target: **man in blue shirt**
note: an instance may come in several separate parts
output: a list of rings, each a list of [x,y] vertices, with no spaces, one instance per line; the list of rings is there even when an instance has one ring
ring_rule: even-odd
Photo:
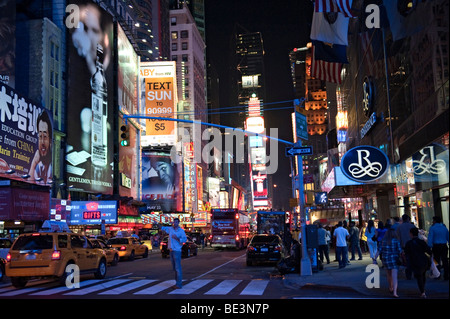
[[[442,219],[438,216],[433,216],[433,225],[430,227],[428,237],[428,244],[432,249],[433,257],[436,261],[439,266],[442,260],[442,264],[444,271],[444,280],[448,280],[448,248],[447,244],[449,241],[449,232],[446,226],[442,223]]]
[[[162,227],[161,229],[168,234],[168,248],[170,251],[170,258],[175,275],[176,285],[173,287],[178,289],[182,288],[182,275],[181,260],[182,246],[187,240],[187,238],[184,230],[179,227],[179,218],[174,218],[172,227]]]

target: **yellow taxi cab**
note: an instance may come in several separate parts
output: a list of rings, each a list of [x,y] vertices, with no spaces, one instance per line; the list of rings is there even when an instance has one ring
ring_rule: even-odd
[[[131,261],[137,256],[141,256],[147,259],[149,251],[148,247],[141,242],[137,238],[133,237],[115,237],[111,238],[107,241],[107,245],[118,249],[119,257],[121,258],[125,258]]]
[[[31,278],[51,277],[59,279],[61,284],[64,284],[68,276],[73,273],[73,264],[79,267],[80,274],[89,273],[93,273],[97,279],[105,278],[107,266],[105,252],[101,249],[95,248],[92,244],[85,236],[73,233],[57,232],[39,232],[37,233],[28,233],[20,235],[14,242],[9,251],[5,268],[7,277],[10,277],[12,285],[17,288],[24,287]]]
[[[100,239],[90,239],[90,240],[94,246],[94,247],[102,249],[105,253],[108,265],[109,264],[111,264],[111,266],[115,266],[118,264],[119,258],[119,254],[117,249],[112,247],[105,242],[104,240]]]

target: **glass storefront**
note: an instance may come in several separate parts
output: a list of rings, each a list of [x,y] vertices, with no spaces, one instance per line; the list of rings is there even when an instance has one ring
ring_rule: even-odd
[[[406,213],[412,217],[412,221],[420,228],[428,231],[432,223],[432,217],[436,215],[441,216],[444,223],[448,228],[449,224],[449,137],[448,133],[437,140],[422,148],[405,161],[396,165],[395,174],[397,197],[397,212],[399,216]]]

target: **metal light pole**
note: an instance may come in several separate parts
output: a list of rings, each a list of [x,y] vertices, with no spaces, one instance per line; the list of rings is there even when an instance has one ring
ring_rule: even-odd
[[[304,195],[303,172],[303,161],[301,155],[297,155],[298,165],[298,171],[297,188],[299,191],[299,206],[300,214],[301,232],[301,236],[302,256],[300,266],[300,276],[308,276],[312,275],[312,270],[311,261],[307,250],[306,235],[306,221],[305,200]],[[302,145],[300,141],[296,143],[298,146]]]

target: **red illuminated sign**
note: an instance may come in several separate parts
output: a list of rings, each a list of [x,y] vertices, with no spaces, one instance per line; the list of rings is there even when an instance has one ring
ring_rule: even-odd
[[[90,211],[88,212],[83,212],[83,219],[87,220],[92,219],[100,219],[101,217],[101,212],[99,211]]]

